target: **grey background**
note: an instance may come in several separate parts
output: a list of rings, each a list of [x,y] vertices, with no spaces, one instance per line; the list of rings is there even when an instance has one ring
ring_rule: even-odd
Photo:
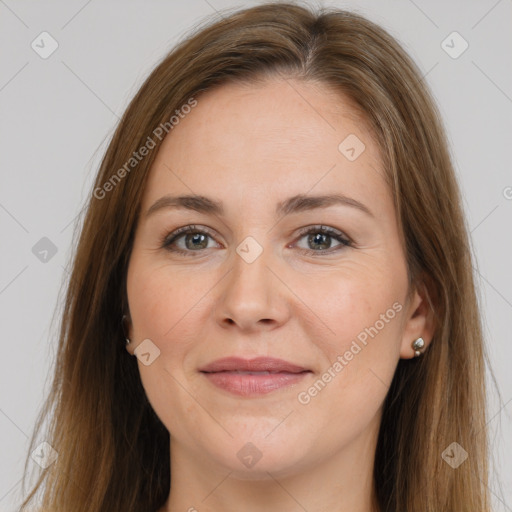
[[[0,156],[1,160],[0,219],[2,241],[0,255],[0,299],[2,346],[0,381],[0,512],[18,509],[22,466],[37,412],[48,389],[50,368],[56,348],[59,307],[59,291],[69,260],[74,224],[91,188],[92,180],[109,138],[123,110],[147,74],[179,38],[204,17],[227,7],[247,6],[259,3],[222,0],[191,0],[186,2],[73,0],[47,2],[0,0],[0,45],[3,54],[0,69]],[[489,394],[490,434],[496,469],[491,487],[497,511],[512,511],[512,348],[510,332],[512,313],[511,228],[512,214],[512,175],[509,162],[512,137],[511,0],[451,1],[402,0],[390,1],[367,0],[363,1],[314,2],[356,10],[388,29],[404,46],[419,65],[438,102],[449,136],[452,154],[461,185],[476,258],[476,274],[482,302],[490,360],[501,396],[492,387]],[[58,48],[48,59],[42,59],[30,45],[45,30],[58,42]],[[467,50],[457,58],[450,57],[440,44],[455,30],[470,44]],[[49,242],[38,242],[45,236],[56,246],[56,254],[37,252]]]

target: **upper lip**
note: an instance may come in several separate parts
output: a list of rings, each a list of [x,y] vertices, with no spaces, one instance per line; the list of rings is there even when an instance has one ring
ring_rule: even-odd
[[[268,371],[274,373],[284,372],[291,373],[299,373],[309,371],[308,369],[291,363],[281,359],[266,357],[259,357],[252,359],[246,359],[239,357],[228,357],[216,360],[199,369],[199,371],[208,373],[226,371],[250,371],[248,372]]]

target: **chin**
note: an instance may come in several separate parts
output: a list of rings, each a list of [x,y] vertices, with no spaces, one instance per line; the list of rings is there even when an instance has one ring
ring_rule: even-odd
[[[230,478],[248,481],[261,481],[286,478],[306,470],[307,463],[303,460],[299,459],[294,455],[290,453],[282,453],[276,452],[271,456],[263,454],[260,460],[250,467],[245,465],[237,458],[230,460],[226,468],[230,473]]]

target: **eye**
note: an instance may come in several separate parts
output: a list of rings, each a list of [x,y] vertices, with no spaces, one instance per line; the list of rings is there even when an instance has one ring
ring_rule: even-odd
[[[178,229],[165,237],[162,241],[162,247],[171,252],[193,257],[193,254],[205,249],[212,248],[209,244],[209,239],[213,240],[213,236],[207,228],[200,228],[194,225],[190,225]],[[300,239],[307,237],[306,243],[314,249],[300,248],[307,254],[316,255],[328,253],[329,254],[347,247],[352,247],[352,241],[341,232],[332,228],[320,225],[321,226],[311,226],[300,230]],[[332,247],[332,238],[338,242],[337,246]],[[177,245],[182,241],[184,245]]]
[[[342,249],[345,247],[351,247],[353,242],[341,232],[332,228],[325,226],[313,226],[311,227],[305,228],[300,231],[300,238],[308,237],[306,241],[309,247],[313,247],[313,249],[303,248],[305,252],[316,256],[320,253],[332,253]],[[339,245],[332,247],[332,238],[339,242]]]
[[[192,252],[198,252],[199,250],[208,248],[208,238],[213,239],[213,237],[207,229],[198,227],[194,225],[190,225],[177,229],[163,239],[162,247],[170,251],[185,255],[191,255]],[[176,247],[177,243],[182,238],[185,247]]]

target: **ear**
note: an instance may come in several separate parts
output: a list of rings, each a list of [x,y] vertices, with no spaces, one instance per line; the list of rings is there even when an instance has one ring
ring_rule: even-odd
[[[122,324],[124,337],[129,339],[130,343],[126,345],[126,350],[132,355],[134,355],[135,345],[133,341],[133,329],[131,319],[129,314],[125,314],[122,319]]]
[[[405,313],[400,353],[400,357],[404,359],[410,359],[414,357],[414,350],[411,344],[419,337],[423,338],[425,345],[421,352],[427,351],[432,339],[435,331],[434,310],[427,286],[424,281],[415,287],[408,304]]]

